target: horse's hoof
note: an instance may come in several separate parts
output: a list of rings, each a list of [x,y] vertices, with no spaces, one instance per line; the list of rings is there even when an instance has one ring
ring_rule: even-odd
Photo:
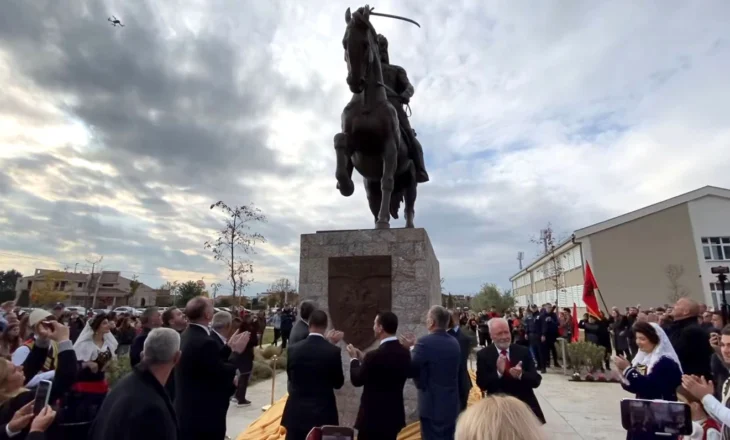
[[[338,182],[337,184],[337,188],[343,196],[347,197],[351,196],[354,192],[354,185],[351,179],[348,181],[342,182]]]
[[[375,226],[376,226],[376,229],[388,229],[390,228],[390,224],[388,222],[384,222],[378,221]]]

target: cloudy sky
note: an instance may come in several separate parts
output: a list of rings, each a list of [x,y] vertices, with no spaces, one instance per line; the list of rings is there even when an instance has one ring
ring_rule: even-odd
[[[341,44],[345,8],[363,5],[330,0],[304,2],[239,0],[103,1],[6,0],[0,22],[0,268],[87,268],[86,258],[103,254],[103,268],[134,274],[155,288],[168,280],[222,280],[222,271],[203,247],[222,221],[208,207],[219,199],[231,204],[255,203],[268,217],[268,223],[257,228],[268,240],[253,257],[256,273],[249,295],[262,290],[277,277],[298,278],[299,235],[320,230],[370,228],[373,222],[360,184],[351,198],[343,198],[335,188],[333,135],[339,131],[339,114],[349,98]],[[559,234],[707,185],[730,187],[730,90],[727,80],[730,69],[730,3],[721,0],[696,3],[677,1],[548,2],[399,0],[376,3],[376,11],[405,15],[420,22],[423,28],[384,18],[373,18],[374,27],[390,39],[391,61],[406,68],[415,87],[412,122],[424,147],[431,181],[420,187],[415,220],[431,236],[448,291],[471,294],[485,281],[507,286],[520,250],[533,259],[538,249],[530,240],[549,221]],[[106,18],[112,14],[124,21],[125,28],[113,28]]]

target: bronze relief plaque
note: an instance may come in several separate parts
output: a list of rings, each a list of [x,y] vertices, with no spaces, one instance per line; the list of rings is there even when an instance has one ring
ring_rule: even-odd
[[[392,302],[391,267],[391,256],[359,256],[357,257],[333,257],[328,259],[328,301],[331,320],[334,328],[344,332],[344,341],[363,351],[375,342],[375,337],[373,333],[373,321],[378,312],[391,310]]]

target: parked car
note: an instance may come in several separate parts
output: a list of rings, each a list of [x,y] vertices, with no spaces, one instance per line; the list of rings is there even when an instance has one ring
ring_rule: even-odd
[[[72,313],[76,313],[79,315],[84,316],[87,314],[87,310],[85,307],[77,306],[68,306],[70,307],[65,307],[65,312]]]
[[[122,307],[118,307],[113,311],[117,314],[126,314],[132,316],[137,316],[136,310],[132,307],[126,306],[120,306]]]

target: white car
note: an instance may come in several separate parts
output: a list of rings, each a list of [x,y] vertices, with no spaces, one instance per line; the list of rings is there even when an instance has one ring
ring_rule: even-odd
[[[87,310],[85,307],[77,306],[68,306],[70,307],[66,307],[64,311],[67,312],[72,313],[76,313],[81,316],[86,316]]]
[[[132,316],[136,316],[136,311],[134,308],[127,306],[116,307],[118,308],[114,309],[114,314],[127,314]]]

